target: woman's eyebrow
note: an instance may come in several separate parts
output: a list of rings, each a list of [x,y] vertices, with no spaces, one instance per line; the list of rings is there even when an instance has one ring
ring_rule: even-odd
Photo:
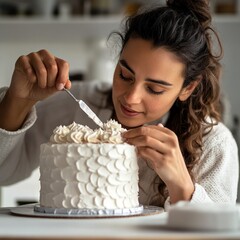
[[[122,66],[128,69],[131,73],[135,74],[135,73],[131,68],[126,61],[122,59],[122,60],[119,61]]]
[[[147,82],[151,82],[166,86],[172,86],[172,84],[170,84],[170,83],[163,80],[159,80],[148,78],[146,80]],[[135,75],[135,73],[131,67],[130,67],[126,61],[127,60],[121,59],[119,62],[122,66],[129,70],[129,71]]]
[[[173,86],[173,85],[168,82],[167,82],[163,80],[158,80],[147,78],[146,80],[147,82],[151,82],[166,86],[170,87]]]

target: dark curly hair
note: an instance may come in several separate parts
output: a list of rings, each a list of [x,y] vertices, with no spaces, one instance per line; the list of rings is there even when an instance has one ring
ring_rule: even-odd
[[[178,137],[182,153],[184,157],[187,168],[193,180],[195,179],[192,172],[193,168],[200,158],[203,138],[220,119],[220,89],[219,82],[221,66],[220,61],[222,54],[222,47],[218,36],[211,25],[211,16],[208,1],[202,0],[168,0],[165,6],[155,6],[148,9],[141,10],[134,15],[130,16],[126,19],[123,32],[117,32],[121,39],[121,52],[130,38],[141,38],[148,41],[151,41],[154,47],[163,47],[168,50],[177,55],[181,61],[185,64],[185,78],[183,88],[193,81],[199,80],[199,84],[189,98],[185,101],[176,100],[170,111],[168,120],[165,126],[174,131]],[[163,193],[166,185],[160,181],[158,190]],[[219,54],[213,53],[213,40],[216,40],[214,47],[218,46]],[[214,121],[209,121],[209,119],[214,119]]]

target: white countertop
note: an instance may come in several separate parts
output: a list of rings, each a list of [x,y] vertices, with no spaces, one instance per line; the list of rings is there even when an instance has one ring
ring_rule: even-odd
[[[45,239],[69,239],[67,240],[76,239],[96,239],[100,240],[107,239],[150,239],[168,239],[199,239],[240,239],[240,229],[236,231],[200,232],[202,231],[179,231],[166,228],[167,216],[166,212],[158,214],[145,216],[126,217],[118,218],[56,218],[34,217],[19,216],[11,214],[11,208],[0,208],[0,240],[5,239],[11,240],[16,239],[38,239],[36,240]]]

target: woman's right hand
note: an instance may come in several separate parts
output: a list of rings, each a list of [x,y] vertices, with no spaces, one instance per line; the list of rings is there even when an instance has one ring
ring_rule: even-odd
[[[13,98],[20,100],[26,100],[30,101],[35,102],[42,100],[56,92],[66,86],[66,88],[70,88],[71,84],[69,80],[69,66],[67,62],[61,59],[54,56],[49,52],[45,50],[39,50],[41,51],[31,53],[25,56],[21,56],[16,62],[14,71],[12,77],[11,83],[9,89],[9,95]]]
[[[32,108],[35,103],[46,98],[65,87],[69,89],[71,87],[71,83],[69,79],[69,66],[67,62],[61,59],[56,57],[46,50],[40,50],[40,51],[31,53],[25,56],[21,56],[16,62],[10,86],[4,98],[0,103],[0,128],[10,131],[15,131],[21,127]]]

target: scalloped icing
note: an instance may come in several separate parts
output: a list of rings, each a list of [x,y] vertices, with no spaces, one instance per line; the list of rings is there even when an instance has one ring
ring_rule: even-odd
[[[139,206],[138,197],[139,190],[138,185],[138,169],[137,158],[134,146],[125,143],[119,144],[102,143],[98,144],[91,143],[81,144],[69,143],[71,144],[53,144],[47,143],[41,145],[40,164],[40,182],[41,186],[40,195],[40,205],[44,207],[61,208],[82,208],[113,209],[130,208]]]

